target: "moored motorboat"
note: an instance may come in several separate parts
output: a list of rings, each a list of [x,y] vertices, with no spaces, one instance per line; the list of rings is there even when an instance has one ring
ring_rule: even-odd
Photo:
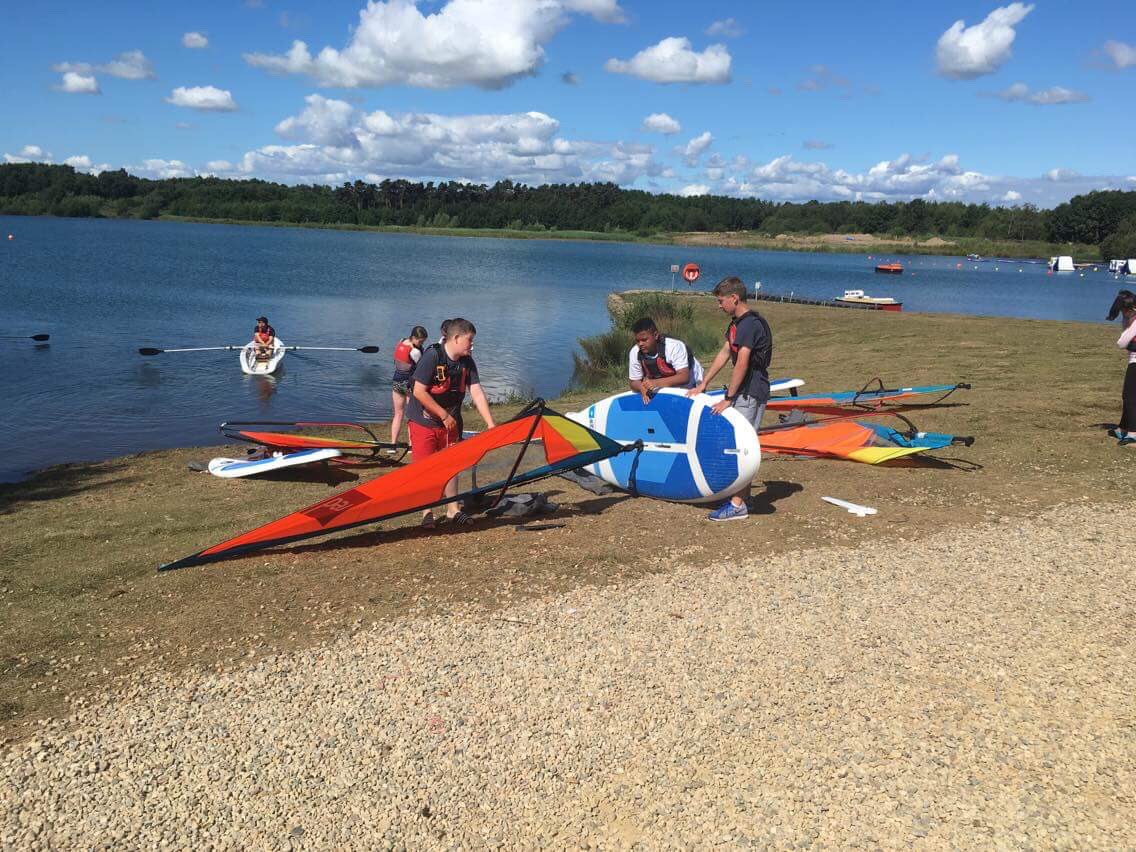
[[[904,270],[903,266],[898,263],[884,263],[875,265],[875,270],[878,273],[893,274],[901,274]]]
[[[273,373],[279,366],[286,352],[286,348],[280,338],[275,338],[272,350],[268,357],[259,357],[259,345],[254,342],[245,345],[241,350],[239,358],[240,365],[243,372],[250,375],[268,375]]]
[[[865,307],[894,312],[902,311],[902,303],[891,297],[873,297],[865,295],[864,290],[845,290],[844,295],[833,300],[837,304]]]

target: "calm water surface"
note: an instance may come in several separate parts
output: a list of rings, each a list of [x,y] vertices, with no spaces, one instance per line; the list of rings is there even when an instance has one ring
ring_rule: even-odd
[[[1108,273],[1047,275],[1044,266],[1007,263],[972,264],[941,256],[905,259],[910,275],[878,277],[863,255],[830,255],[579,242],[532,241],[130,221],[0,217],[0,335],[52,334],[50,345],[37,347],[29,341],[0,341],[0,480],[14,480],[46,465],[166,447],[216,443],[218,422],[227,419],[385,419],[390,413],[390,357],[394,344],[416,323],[434,332],[446,317],[464,315],[479,326],[475,352],[484,385],[492,397],[516,391],[555,397],[570,382],[576,339],[608,329],[605,296],[613,290],[671,287],[670,264],[696,260],[703,269],[702,288],[731,273],[770,292],[832,298],[850,287],[903,299],[905,309],[1099,322],[1119,285]],[[277,377],[244,377],[233,352],[170,353],[143,359],[138,346],[177,347],[244,344],[259,313],[265,313],[289,345],[380,345],[381,354],[289,352]],[[808,379],[805,364],[789,370]]]

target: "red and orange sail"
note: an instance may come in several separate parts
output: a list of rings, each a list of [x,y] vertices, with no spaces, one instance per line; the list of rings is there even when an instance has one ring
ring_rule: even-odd
[[[592,464],[630,449],[539,404],[532,404],[515,419],[392,472],[198,552],[159,567],[162,571],[223,559],[245,553],[371,523],[467,497],[484,494],[544,478],[569,469]],[[444,497],[444,487],[455,475],[477,464],[490,452],[513,444],[523,444],[518,460],[530,444],[539,444],[544,454],[544,465],[451,498]]]

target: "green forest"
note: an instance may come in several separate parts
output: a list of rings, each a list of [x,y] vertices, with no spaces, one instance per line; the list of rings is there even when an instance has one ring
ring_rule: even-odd
[[[532,187],[503,180],[490,186],[457,182],[357,181],[337,187],[203,177],[150,180],[120,170],[91,175],[64,165],[28,163],[0,165],[0,214],[154,219],[163,216],[256,222],[354,226],[493,229],[551,233],[586,232],[647,237],[684,232],[744,231],[777,234],[869,233],[878,236],[980,238],[985,240],[1098,246],[1102,258],[1136,256],[1136,192],[1099,191],[1081,195],[1050,210],[1028,205],[1005,207],[955,202],[829,202],[785,203],[720,196],[683,197],[622,188],[610,183],[544,185]]]

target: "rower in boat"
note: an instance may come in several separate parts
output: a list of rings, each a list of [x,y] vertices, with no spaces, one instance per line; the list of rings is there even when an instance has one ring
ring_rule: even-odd
[[[276,342],[275,330],[268,322],[267,317],[261,316],[257,318],[253,334],[252,341],[256,346],[255,357],[257,361],[266,361],[272,358]]]

